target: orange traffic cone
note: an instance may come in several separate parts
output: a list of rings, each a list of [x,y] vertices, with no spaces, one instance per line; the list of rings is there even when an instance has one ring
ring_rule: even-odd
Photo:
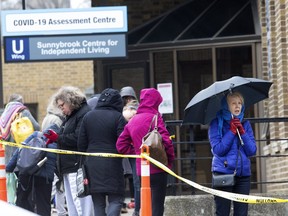
[[[0,200],[6,201],[7,203],[7,194],[6,183],[6,179],[5,162],[5,151],[0,143]]]
[[[144,216],[152,216],[152,209],[151,196],[150,177],[150,162],[144,158],[141,158],[141,211],[140,209],[141,214],[139,215]],[[145,153],[149,155],[149,147],[146,145],[142,145],[141,152],[141,153]]]

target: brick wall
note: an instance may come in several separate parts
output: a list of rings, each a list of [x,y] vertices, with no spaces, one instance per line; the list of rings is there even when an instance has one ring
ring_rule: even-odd
[[[284,0],[259,0],[258,3],[262,34],[263,72],[264,77],[274,82],[270,90],[269,103],[267,104],[268,113],[268,117],[272,118],[275,117],[287,117],[288,113],[287,76],[287,63],[288,55],[287,57],[288,15],[288,2]],[[276,181],[287,180],[288,158],[284,157],[277,158],[266,159],[266,171],[267,181]],[[288,142],[286,141],[274,141],[268,145],[263,147],[264,153],[267,155],[287,154]],[[286,138],[288,137],[287,123],[279,122],[281,123],[270,123],[270,135],[271,139]],[[288,191],[287,187],[283,187],[283,184],[272,184],[267,186],[267,191],[270,192]]]
[[[40,125],[46,113],[46,108],[50,97],[54,93],[63,85],[70,85],[79,87],[83,91],[93,85],[93,61],[62,61],[60,62],[52,62],[30,63],[8,64],[3,64],[3,89],[4,105],[8,102],[9,95],[13,93],[18,93],[23,95],[25,103],[34,103],[38,105],[38,114],[37,118]]]

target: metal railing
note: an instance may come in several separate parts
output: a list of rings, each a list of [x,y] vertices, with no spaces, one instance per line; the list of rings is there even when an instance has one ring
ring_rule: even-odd
[[[181,177],[188,178],[193,181],[197,180],[196,179],[196,168],[195,163],[199,162],[203,163],[207,161],[207,163],[211,164],[212,154],[209,156],[205,156],[197,155],[194,150],[197,145],[206,145],[210,146],[208,138],[201,140],[195,140],[195,135],[194,128],[200,124],[191,124],[183,123],[182,120],[175,120],[171,121],[165,121],[167,128],[175,127],[176,132],[176,127],[180,127],[180,131],[188,129],[189,138],[185,140],[181,139],[181,134],[179,139],[173,140],[173,142],[175,149],[182,149],[181,147],[177,148],[178,145],[183,146],[190,146],[189,150],[193,152],[186,152],[186,157],[182,152],[177,154],[182,156],[175,158],[175,164],[180,162],[181,166],[174,166],[173,170],[177,173],[183,173],[183,161],[187,166],[187,161],[191,162],[190,163],[190,174]],[[197,190],[191,187],[191,190],[183,190],[183,186],[188,188],[187,184],[177,180],[176,177],[168,176],[168,182],[167,186],[168,190],[167,194],[173,195],[195,194]],[[265,123],[288,122],[288,118],[247,118],[244,120],[249,120],[251,124],[255,126],[258,124]],[[251,185],[256,187],[259,185],[263,185],[284,183],[288,183],[288,176],[287,180],[277,181],[265,181],[262,179],[256,180],[254,175],[254,182],[252,178]],[[283,138],[271,139],[266,137],[261,139],[256,137],[257,146],[260,147],[263,143],[265,144],[277,141],[287,141],[287,138]],[[258,155],[251,157],[259,160],[276,157],[281,158],[288,157],[288,155],[284,154],[268,155]],[[207,182],[195,182],[205,186],[211,187],[211,181]],[[182,170],[176,170],[180,168]],[[209,170],[210,174],[212,172]]]

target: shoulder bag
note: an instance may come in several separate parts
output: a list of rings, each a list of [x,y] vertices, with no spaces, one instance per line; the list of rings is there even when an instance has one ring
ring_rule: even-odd
[[[85,164],[82,162],[83,158],[81,155],[78,171],[77,169],[77,173],[76,178],[77,194],[77,197],[79,197],[81,198],[86,196],[89,195],[89,181],[87,172]]]
[[[168,162],[167,156],[164,145],[163,145],[162,141],[162,137],[160,133],[158,131],[158,127],[157,122],[158,116],[156,113],[152,119],[148,132],[142,139],[142,144],[147,144],[145,145],[149,146],[150,156],[154,159],[167,166]],[[153,130],[151,131],[152,126],[155,121],[155,125]]]
[[[214,188],[221,187],[234,186],[235,184],[235,176],[237,171],[237,167],[239,155],[240,154],[240,150],[238,147],[238,153],[236,162],[236,166],[234,171],[233,174],[222,174],[212,173],[212,187]]]

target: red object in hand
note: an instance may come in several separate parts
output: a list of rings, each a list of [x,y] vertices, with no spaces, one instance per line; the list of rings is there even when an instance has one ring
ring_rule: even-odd
[[[58,135],[54,130],[50,129],[48,129],[48,131],[43,134],[47,139],[46,144],[47,145],[56,141],[57,141],[58,137]]]
[[[236,119],[231,119],[230,124],[230,129],[233,134],[236,134],[237,132],[237,127],[235,123],[236,121]]]

